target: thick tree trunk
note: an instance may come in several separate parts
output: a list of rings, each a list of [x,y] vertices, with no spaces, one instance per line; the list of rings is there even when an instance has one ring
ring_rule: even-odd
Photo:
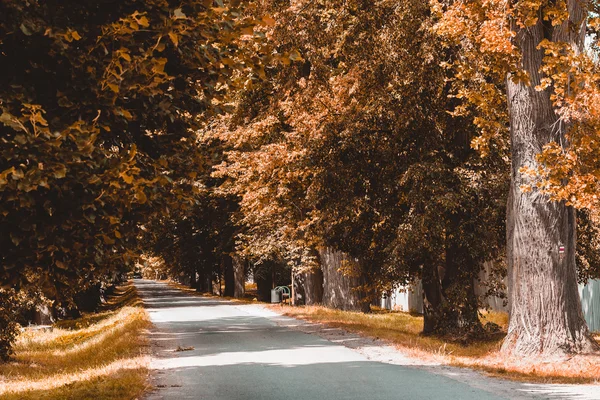
[[[357,261],[352,259],[344,253],[328,248],[318,250],[320,257],[323,275],[323,304],[328,307],[346,310],[368,312],[370,308],[369,302],[361,288],[364,283],[364,281]]]
[[[208,273],[201,267],[199,267],[197,273],[198,271],[198,280],[197,278],[196,288],[197,292],[204,293],[213,291],[212,290],[212,283],[210,277],[210,273]]]
[[[196,268],[194,267],[191,272],[190,275],[190,286],[191,288],[195,288],[197,284]]]
[[[233,297],[238,298],[243,298],[245,293],[245,272],[246,260],[243,258],[238,256],[234,256],[233,259],[234,284],[234,290]]]
[[[445,325],[441,322],[444,318],[442,310],[443,306],[443,297],[441,285],[441,280],[439,277],[439,270],[437,265],[427,265],[424,266],[422,275],[424,321],[423,332],[425,334],[432,334],[440,331],[440,326]]]
[[[578,294],[575,258],[576,222],[574,210],[562,203],[551,202],[535,188],[529,192],[521,191],[521,185],[529,183],[528,178],[518,171],[522,167],[536,168],[536,154],[540,153],[544,145],[552,141],[566,144],[564,123],[559,122],[550,98],[550,90],[536,91],[534,87],[540,83],[541,76],[539,72],[543,56],[543,49],[538,49],[539,42],[545,38],[555,41],[569,42],[575,47],[582,49],[584,29],[578,29],[584,20],[582,9],[577,1],[569,0],[570,20],[555,28],[539,20],[536,26],[516,30],[516,41],[522,53],[523,68],[529,73],[531,80],[530,85],[514,82],[508,77],[507,88],[512,148],[512,166],[511,189],[507,210],[508,285],[510,304],[510,316],[508,333],[502,348],[503,353],[518,355],[553,354],[587,352],[594,348],[582,312]]]
[[[467,336],[477,335],[481,333],[482,327],[478,317],[478,298],[475,292],[475,280],[480,269],[478,262],[471,257],[469,250],[462,241],[461,228],[465,229],[464,224],[468,222],[469,215],[458,213],[447,216],[446,233],[443,268],[433,265],[424,266],[422,276],[424,304],[424,324],[423,333],[428,334],[434,333]]]
[[[315,305],[323,303],[323,271],[319,268],[315,269],[310,271],[303,274],[304,282],[303,288],[304,290],[304,300],[306,305]]]
[[[482,328],[478,316],[478,301],[475,291],[475,283],[473,277],[466,271],[449,271],[446,267],[443,278],[440,277],[438,267],[424,267],[422,279],[424,320],[423,334],[478,335]]]
[[[33,323],[37,325],[52,325],[54,322],[54,310],[46,305],[42,305],[35,309],[34,314]]]
[[[212,293],[215,295],[221,296],[223,295],[222,290],[222,273],[218,273],[220,274],[217,274],[216,278],[212,283]]]
[[[233,260],[231,256],[227,254],[222,256],[223,267],[224,281],[225,286],[224,291],[224,296],[229,297],[234,297],[234,292],[235,280],[234,273]]]
[[[257,285],[257,296],[259,301],[270,302],[271,300],[271,290],[274,285],[273,276],[274,274],[270,272],[258,275],[254,274],[254,279]]]

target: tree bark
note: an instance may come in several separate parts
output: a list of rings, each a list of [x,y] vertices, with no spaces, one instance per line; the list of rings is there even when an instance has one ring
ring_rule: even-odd
[[[441,289],[441,282],[437,265],[427,265],[423,267],[422,279],[424,312],[424,319],[423,334],[432,334],[439,331],[439,321],[443,319],[440,311],[443,303],[443,297]]]
[[[361,287],[364,283],[364,277],[357,261],[351,258],[345,253],[329,248],[319,249],[323,278],[323,304],[328,307],[344,310],[370,312],[370,303]],[[350,273],[344,273],[344,270]]]
[[[483,330],[478,317],[478,300],[475,291],[475,282],[472,274],[475,270],[469,270],[469,265],[462,265],[460,269],[457,264],[451,265],[455,261],[449,261],[441,277],[437,266],[424,268],[422,281],[424,306],[424,317],[423,334],[448,334],[466,336],[478,335]]]
[[[245,294],[245,272],[246,260],[243,258],[238,256],[233,256],[234,286],[233,297],[238,298],[243,298]]]
[[[446,234],[444,248],[444,261],[439,263],[442,268],[434,264],[424,266],[422,276],[424,303],[424,326],[423,333],[428,334],[436,333],[470,337],[481,333],[482,327],[479,319],[478,308],[479,304],[475,289],[475,281],[480,269],[479,261],[474,259],[471,255],[470,249],[463,242],[461,231],[467,227],[463,225],[468,222],[470,215],[466,213],[453,213],[447,216],[446,225]]]
[[[551,202],[535,188],[531,192],[522,191],[520,186],[530,183],[528,178],[519,172],[521,167],[537,168],[536,155],[542,151],[543,146],[552,141],[566,145],[565,126],[558,118],[550,98],[551,89],[536,92],[535,87],[542,77],[539,71],[543,61],[543,50],[537,47],[544,38],[556,41],[568,42],[575,48],[582,49],[585,29],[583,11],[578,0],[568,0],[570,20],[555,28],[541,20],[534,26],[523,29],[515,28],[516,42],[522,54],[522,67],[530,74],[531,84],[517,83],[508,76],[507,87],[512,153],[511,190],[507,207],[507,233],[508,285],[510,304],[509,331],[502,347],[503,352],[510,355],[558,354],[588,352],[594,349],[582,312],[578,294],[575,258],[576,230],[575,211],[563,203]]]
[[[235,278],[234,274],[233,259],[228,253],[222,256],[223,267],[224,281],[225,286],[224,291],[224,296],[229,297],[233,297],[234,295]]]
[[[304,287],[305,305],[315,305],[323,303],[323,271],[319,268],[310,271],[303,274],[304,282]]]
[[[212,283],[210,277],[210,273],[204,270],[204,268],[200,266],[197,271],[198,273],[198,277],[196,285],[196,288],[197,292],[203,293],[208,292],[212,292]]]
[[[190,273],[190,286],[191,288],[195,288],[197,284],[196,268],[194,267],[193,267],[191,272]]]

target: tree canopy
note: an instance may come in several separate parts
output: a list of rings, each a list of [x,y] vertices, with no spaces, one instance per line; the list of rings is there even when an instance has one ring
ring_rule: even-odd
[[[546,348],[583,350],[564,333],[571,329],[588,338],[585,325],[578,320],[576,283],[598,276],[599,95],[596,1],[374,1],[105,0],[0,2],[0,298],[17,308],[17,291],[66,305],[89,286],[110,281],[136,263],[157,264],[170,276],[187,276],[199,290],[212,290],[212,281],[251,268],[256,276],[319,268],[319,248],[334,249],[357,261],[362,288],[373,299],[395,286],[422,280],[425,301],[425,333],[468,335],[482,333],[478,315],[483,299],[474,292],[484,262],[494,260],[501,280],[507,263],[513,314],[533,322],[538,333],[548,325],[563,336]],[[514,288],[539,285],[534,271],[542,271],[564,294],[562,302],[540,289],[540,305],[549,301],[555,313],[542,313]],[[511,317],[513,348],[534,354],[540,347],[519,341],[523,332],[518,320]],[[14,339],[14,326],[0,335],[0,349]],[[2,311],[0,319],[14,321],[12,311]],[[575,234],[575,207],[580,221],[579,235]]]

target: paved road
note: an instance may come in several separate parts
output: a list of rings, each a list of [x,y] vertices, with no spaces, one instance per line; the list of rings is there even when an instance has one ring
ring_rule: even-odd
[[[366,399],[373,400],[408,399],[413,400],[430,399],[493,400],[519,397],[481,385],[474,385],[416,367],[401,366],[371,361],[361,353],[319,337],[283,326],[276,316],[261,307],[190,295],[161,283],[145,280],[136,280],[136,285],[145,303],[155,328],[151,335],[157,354],[152,366],[156,371],[152,384],[157,388],[147,396],[147,400],[166,399],[288,400],[319,399]],[[186,351],[174,351],[178,348],[194,348]],[[504,394],[499,397],[488,390]]]

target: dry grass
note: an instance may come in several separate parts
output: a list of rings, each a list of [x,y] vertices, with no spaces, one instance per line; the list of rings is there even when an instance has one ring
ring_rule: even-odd
[[[139,302],[135,289],[131,284],[120,288],[101,313],[87,315],[77,320],[61,322],[51,329],[43,330],[26,329],[19,337],[15,347],[15,357],[11,362],[0,365],[0,398],[8,400],[19,399],[132,399],[141,394],[146,387],[149,357],[145,356],[147,343],[144,332],[150,325],[146,312],[141,308],[136,306]]]
[[[187,293],[195,296],[208,297],[216,298],[226,300],[242,303],[252,303],[258,301],[252,296],[247,294],[244,298],[236,298],[228,296],[219,296],[208,292],[202,293],[199,292],[195,289],[190,287],[174,281],[169,280],[167,281],[162,281],[177,289]]]
[[[498,335],[494,338],[471,343],[467,346],[455,341],[444,340],[435,336],[425,336],[421,335],[423,320],[422,316],[401,312],[392,312],[381,310],[368,314],[330,309],[320,306],[287,307],[271,306],[276,310],[282,310],[285,315],[321,323],[389,341],[409,352],[420,357],[434,358],[453,355],[457,356],[480,357],[499,347],[502,338]]]
[[[485,371],[495,376],[519,380],[538,382],[571,383],[598,383],[600,379],[600,355],[590,355],[548,360],[532,360],[508,359],[498,352],[508,324],[508,316],[504,313],[483,313],[482,323],[492,322],[500,326],[502,331],[486,339],[464,343],[449,338],[421,335],[423,320],[422,316],[379,310],[369,314],[336,310],[318,306],[296,307],[271,306],[286,315],[320,323],[388,341],[410,356],[431,362],[464,367],[469,367]],[[596,335],[596,340],[600,340],[600,335]]]

